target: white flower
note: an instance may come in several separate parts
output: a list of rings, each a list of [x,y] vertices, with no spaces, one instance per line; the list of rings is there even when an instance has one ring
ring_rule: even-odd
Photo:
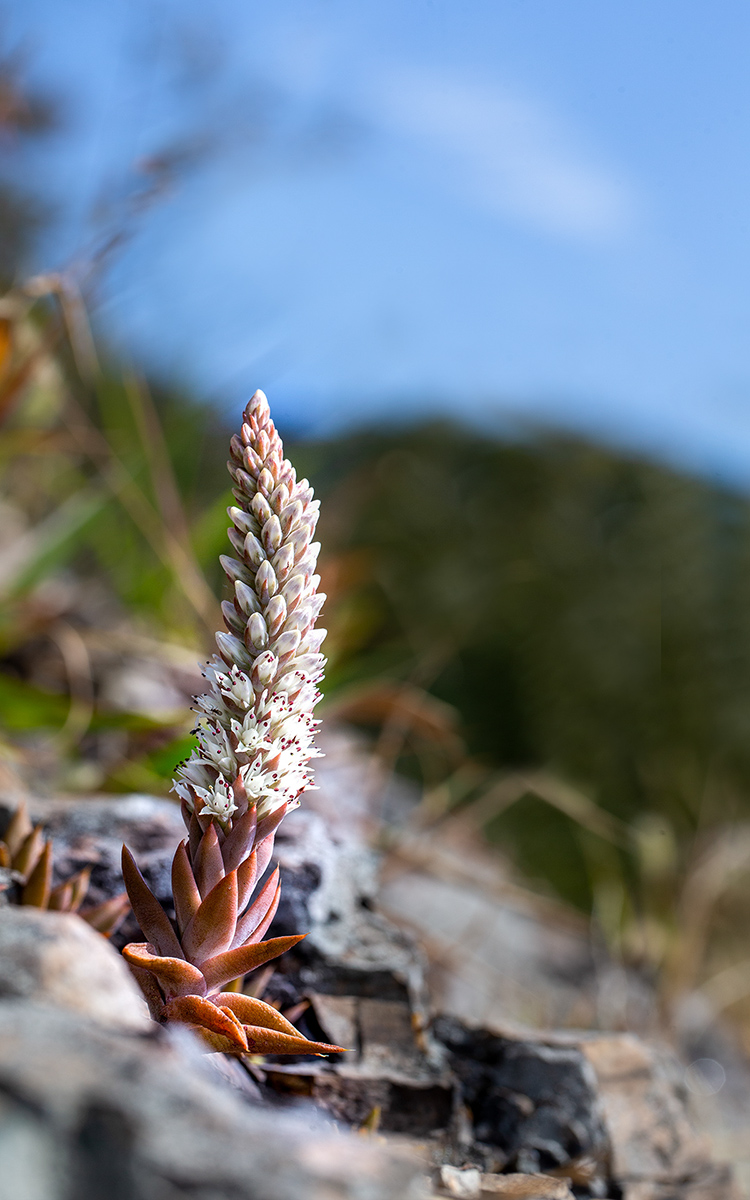
[[[211,725],[201,728],[199,736],[199,750],[204,757],[197,759],[207,765],[215,765],[223,775],[233,778],[236,773],[236,760],[228,741],[227,735],[220,725]]]
[[[259,750],[271,750],[273,743],[268,738],[270,727],[269,721],[259,722],[256,713],[250,710],[241,722],[231,717],[230,725],[232,732],[237,740],[236,752],[254,757]]]
[[[252,764],[241,769],[241,775],[248,796],[256,801],[262,801],[274,791],[274,780],[270,774],[262,770],[262,763],[260,759],[256,759]]]
[[[223,674],[217,674],[217,681],[223,694],[242,707],[247,707],[252,701],[254,694],[250,679],[236,666],[232,666],[229,675]]]
[[[232,789],[223,778],[219,778],[211,792],[196,788],[199,797],[205,802],[198,815],[216,816],[223,822],[237,810]]]

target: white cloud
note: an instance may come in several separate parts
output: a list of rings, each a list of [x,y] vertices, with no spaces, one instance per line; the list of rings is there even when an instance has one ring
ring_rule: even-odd
[[[560,235],[591,240],[609,239],[625,232],[634,222],[636,204],[632,188],[607,167],[581,149],[573,132],[542,104],[492,85],[452,78],[425,71],[389,72],[372,98],[372,115],[389,130],[431,146],[442,158],[451,187],[493,212]]]

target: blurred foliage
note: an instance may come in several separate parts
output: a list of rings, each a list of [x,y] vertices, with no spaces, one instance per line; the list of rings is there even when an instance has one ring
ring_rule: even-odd
[[[729,1005],[743,1007],[743,938],[750,910],[750,617],[750,504],[745,496],[572,438],[542,432],[501,440],[436,423],[290,446],[290,454],[322,498],[323,588],[329,593],[327,711],[373,730],[379,755],[423,785],[426,820],[463,810],[533,884],[592,914],[612,953],[661,974],[665,998],[725,980]],[[226,547],[226,428],[214,411],[99,361],[79,297],[69,279],[35,279],[0,302],[5,339],[0,375],[0,720],[9,751],[21,755],[35,786],[167,791],[174,766],[190,749],[188,698],[201,684],[194,664],[211,650],[223,583],[216,560]]]
[[[750,894],[750,507],[747,497],[648,462],[544,431],[497,439],[438,424],[366,432],[288,447],[299,473],[309,476],[323,502],[320,530],[329,660],[326,710],[373,730],[379,756],[423,786],[422,820],[460,813],[504,850],[529,882],[590,914],[610,952],[659,976],[665,1005],[697,986],[713,1007],[750,1019],[750,967],[746,947]],[[232,424],[174,389],[151,384],[107,359],[90,334],[80,278],[67,273],[30,279],[0,297],[0,774],[18,772],[36,787],[166,792],[175,765],[191,748],[189,697],[200,685],[195,663],[211,652],[224,584],[217,557],[226,550],[226,447]],[[17,278],[44,213],[44,201],[24,194],[17,169],[0,169],[0,277]],[[0,137],[5,148],[54,128],[53,107],[25,97],[15,63],[0,59]]]
[[[344,715],[362,717],[364,680],[381,689],[384,676],[447,703],[458,716],[466,751],[455,749],[455,722],[426,732],[392,711],[388,752],[401,768],[421,776],[434,812],[473,805],[489,838],[505,848],[526,877],[594,916],[611,949],[661,974],[665,990],[679,990],[712,967],[713,946],[741,954],[750,907],[748,825],[750,814],[750,506],[747,497],[658,465],[545,431],[499,441],[444,424],[392,431],[371,431],[300,449],[296,457],[323,499],[324,586],[334,599],[326,614],[332,631],[330,686],[341,688],[336,705]],[[695,889],[708,861],[712,884]]]

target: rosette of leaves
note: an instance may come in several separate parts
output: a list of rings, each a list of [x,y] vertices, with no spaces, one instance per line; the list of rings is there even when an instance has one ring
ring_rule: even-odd
[[[90,867],[86,867],[53,886],[53,847],[51,841],[44,837],[42,825],[33,826],[24,801],[15,810],[0,844],[0,867],[8,872],[10,886],[5,890],[10,902],[47,910],[76,913],[96,930],[108,938],[124,918],[129,908],[128,894],[124,893],[92,906],[84,907],[91,873]]]
[[[176,850],[172,870],[175,926],[144,881],[128,849],[123,850],[123,874],[135,914],[149,942],[128,945],[123,952],[140,983],[156,1021],[192,1024],[209,1049],[231,1053],[316,1054],[342,1051],[340,1047],[309,1041],[272,1006],[230,988],[233,982],[294,946],[302,935],[263,940],[279,904],[280,886],[278,868],[264,882],[278,825],[313,780],[308,761],[318,754],[313,739],[317,723],[313,717],[324,660],[319,650],[326,632],[313,628],[324,599],[317,591],[316,559],[319,547],[311,541],[319,509],[307,480],[298,481],[274,425],[265,396],[257,391],[245,410],[241,434],[232,439],[229,469],[235,485],[229,537],[238,557],[221,560],[232,587],[232,598],[222,605],[227,631],[216,634],[219,652],[203,670],[209,689],[197,699],[199,745],[179,770],[175,786],[189,836]]]
[[[229,989],[234,981],[293,947],[304,934],[262,940],[277,910],[280,893],[279,869],[274,870],[253,899],[253,891],[270,862],[275,831],[285,811],[281,809],[258,821],[256,805],[244,808],[228,830],[183,808],[190,837],[179,845],[171,865],[176,928],[146,883],[127,847],[123,851],[123,873],[134,913],[149,942],[125,946],[123,953],[146,997],[153,1018],[161,1023],[177,1021],[193,1026],[209,1050],[238,1054],[318,1054],[342,1051],[339,1047],[307,1040],[273,1005]]]

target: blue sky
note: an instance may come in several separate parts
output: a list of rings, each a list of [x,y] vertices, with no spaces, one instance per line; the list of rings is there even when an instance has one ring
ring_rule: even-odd
[[[137,161],[193,138],[211,149],[145,217],[101,287],[96,322],[131,359],[148,363],[228,407],[263,385],[282,421],[316,435],[355,421],[430,411],[452,412],[489,425],[516,415],[578,429],[742,482],[750,482],[750,10],[737,0],[718,6],[684,0],[360,0],[216,0],[212,3],[140,0],[34,0],[5,20],[9,38],[25,38],[33,75],[68,99],[66,131],[24,154],[29,178],[42,177],[57,199],[59,219],[36,265],[61,266],[88,244],[95,201],[125,192]]]

